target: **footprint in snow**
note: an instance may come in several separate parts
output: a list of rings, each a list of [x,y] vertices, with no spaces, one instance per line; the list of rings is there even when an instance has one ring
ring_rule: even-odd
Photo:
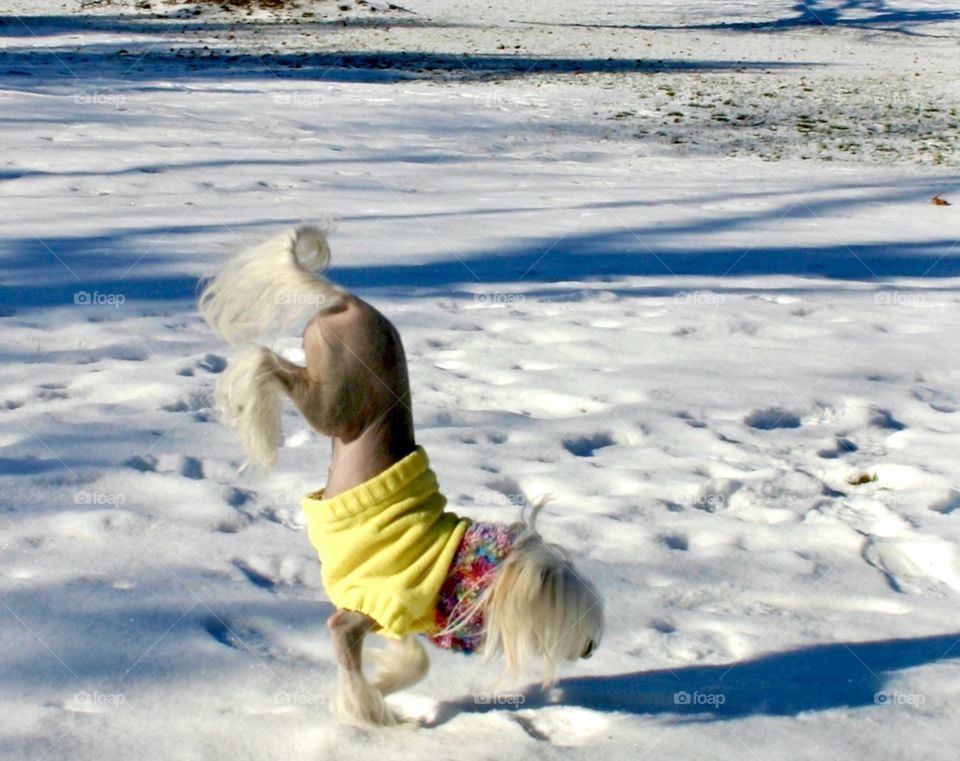
[[[744,422],[747,426],[759,430],[774,430],[780,428],[797,428],[801,426],[801,419],[791,411],[781,408],[773,407],[772,408],[758,409],[753,411],[744,418]]]
[[[221,533],[236,534],[256,519],[256,512],[245,507],[256,499],[256,493],[251,491],[233,487],[229,489],[224,501],[237,512],[229,518],[221,521],[216,525],[216,530]]]
[[[614,445],[616,443],[612,436],[606,432],[598,432],[593,434],[580,436],[571,436],[563,439],[562,444],[567,451],[577,457],[592,457],[597,450]]]
[[[486,486],[503,497],[502,503],[518,506],[526,505],[528,501],[522,488],[516,480],[508,477],[503,477],[487,482]]]
[[[271,659],[286,659],[289,655],[289,651],[281,646],[271,643],[268,636],[258,628],[252,625],[224,617],[214,616],[209,617],[204,624],[204,628],[211,637],[222,645],[235,650],[252,654],[260,658]]]
[[[228,505],[235,508],[241,508],[256,498],[256,492],[249,490],[231,487],[225,499]]]
[[[99,356],[95,356],[90,362],[86,362],[85,364],[106,359],[115,359],[123,361],[136,362],[146,362],[150,357],[149,352],[141,346],[135,345],[119,345],[106,348]]]
[[[605,732],[609,727],[609,720],[599,712],[587,708],[568,706],[550,706],[527,716],[527,712],[506,714],[515,722],[531,737],[537,740],[563,746],[587,745],[595,742],[597,735]]]
[[[200,480],[204,478],[203,464],[201,460],[190,456],[178,455],[166,455],[154,456],[149,454],[133,458],[125,462],[126,466],[142,472],[173,473],[194,480]]]
[[[934,411],[947,414],[957,412],[960,407],[957,402],[956,398],[949,394],[934,389],[926,388],[914,390],[913,396],[918,400],[927,404]]]
[[[688,551],[689,547],[689,540],[687,536],[683,534],[669,534],[660,538],[660,542],[666,547],[671,550],[678,551]]]
[[[212,403],[211,396],[209,391],[199,391],[190,395],[188,398],[179,400],[161,407],[163,411],[176,413],[185,412],[193,412],[195,420],[199,422],[206,422],[210,420],[212,416]]]
[[[506,442],[508,438],[506,434],[499,432],[488,432],[483,435],[489,443],[498,445]],[[472,445],[477,444],[477,438],[475,435],[465,433],[458,436],[458,440],[462,443]]]
[[[743,487],[743,482],[736,479],[718,479],[704,487],[690,502],[691,507],[705,512],[712,513],[723,510],[728,506],[732,496]]]
[[[38,386],[34,396],[37,401],[53,401],[66,399],[70,396],[66,392],[67,385],[60,383],[46,383]]]
[[[929,507],[933,511],[945,515],[949,515],[960,508],[960,492],[954,490],[945,498],[935,503]]]
[[[279,586],[297,586],[304,582],[305,566],[303,559],[292,556],[276,556],[272,557],[258,556],[249,556],[245,558],[239,558],[233,561],[234,566],[244,575],[249,582],[260,588],[271,590]]]
[[[891,589],[899,593],[944,594],[947,588],[960,592],[960,566],[956,544],[938,537],[895,538],[883,537],[871,537],[863,550],[863,557],[866,562],[883,573]]]
[[[702,420],[696,418],[690,413],[686,411],[682,411],[675,415],[689,426],[693,428],[700,429],[707,428],[707,423]]]
[[[222,356],[210,353],[206,355],[192,366],[185,367],[178,371],[178,375],[190,377],[194,375],[196,370],[200,370],[212,374],[218,374],[222,372],[226,369],[227,363],[226,359]]]
[[[859,448],[854,442],[847,438],[843,437],[836,437],[833,443],[829,446],[822,449],[817,452],[818,456],[824,459],[835,459],[845,455],[857,452]]]
[[[212,639],[221,645],[235,651],[253,656],[266,667],[269,661],[288,663],[315,670],[319,662],[302,652],[297,652],[280,641],[261,625],[245,622],[226,616],[210,615],[203,623],[203,628]]]
[[[900,431],[908,428],[905,424],[896,419],[890,411],[879,407],[875,407],[871,409],[869,423],[872,426],[888,430]]]

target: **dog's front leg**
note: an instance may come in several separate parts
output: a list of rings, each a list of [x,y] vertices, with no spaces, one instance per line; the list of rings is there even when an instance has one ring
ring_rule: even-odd
[[[336,708],[342,718],[360,723],[384,726],[392,726],[409,723],[400,718],[386,705],[383,694],[366,680],[362,671],[362,650],[364,637],[375,627],[375,621],[366,615],[352,611],[339,610],[326,621],[332,634],[334,648],[338,664],[338,690]]]

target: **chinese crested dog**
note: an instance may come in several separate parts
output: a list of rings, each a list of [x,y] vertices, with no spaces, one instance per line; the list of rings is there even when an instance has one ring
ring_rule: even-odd
[[[600,643],[604,627],[602,602],[595,588],[577,573],[566,551],[542,540],[534,525],[543,501],[535,504],[526,519],[512,525],[474,522],[448,511],[425,451],[415,443],[406,360],[399,333],[377,309],[322,276],[331,256],[324,230],[306,225],[231,258],[204,287],[198,304],[211,329],[236,349],[216,386],[216,404],[243,444],[247,464],[270,469],[278,447],[283,397],[289,398],[313,429],[332,439],[332,461],[324,488],[302,497],[309,539],[319,554],[323,584],[336,610],[328,620],[339,669],[337,707],[345,719],[379,726],[407,722],[385,703],[384,696],[413,684],[425,675],[429,663],[418,634],[442,647],[489,656],[502,654],[514,674],[532,659],[542,659],[544,686],[553,683],[558,663],[590,657]],[[258,342],[285,329],[302,319],[305,367],[287,360]],[[373,653],[378,669],[369,681],[362,670],[362,645],[369,632],[388,638],[388,649]]]

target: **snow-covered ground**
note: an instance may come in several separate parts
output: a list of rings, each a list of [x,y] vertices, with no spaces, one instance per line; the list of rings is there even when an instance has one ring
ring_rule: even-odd
[[[956,464],[960,440],[960,85],[960,12],[938,2],[548,2],[407,1],[403,11],[305,0],[294,11],[248,15],[154,1],[151,7],[5,1],[0,19],[0,685],[0,756],[12,759],[565,758],[952,759],[960,742],[960,492]],[[496,685],[499,669],[435,650],[429,679],[391,701],[428,724],[414,733],[343,728],[329,717],[334,662],[324,621],[330,611],[298,510],[299,495],[322,484],[330,453],[290,409],[277,469],[266,478],[236,475],[240,449],[209,408],[211,387],[227,356],[194,311],[197,279],[230,252],[298,222],[338,214],[332,277],[378,305],[399,327],[409,355],[418,431],[454,509],[479,519],[512,520],[526,496],[554,493],[541,525],[547,538],[568,545],[606,597],[609,631],[596,657],[572,667],[552,694],[538,693],[535,678]],[[294,332],[279,347],[297,357]]]

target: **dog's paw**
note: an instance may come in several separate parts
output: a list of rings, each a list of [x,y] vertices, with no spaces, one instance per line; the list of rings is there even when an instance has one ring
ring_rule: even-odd
[[[376,673],[372,683],[384,696],[406,688],[420,681],[428,671],[429,661],[424,649],[414,636],[409,636],[399,640],[391,640],[385,650],[371,651],[369,655],[376,665]]]
[[[413,729],[420,728],[421,722],[417,719],[405,716],[383,703],[375,706],[369,705],[359,706],[338,701],[334,706],[334,713],[338,720],[346,724],[361,727],[383,727]]]
[[[409,728],[416,728],[421,725],[417,720],[404,716],[387,705],[383,695],[380,690],[363,680],[351,678],[346,684],[342,684],[333,707],[335,714],[340,721],[357,726],[371,726]]]

